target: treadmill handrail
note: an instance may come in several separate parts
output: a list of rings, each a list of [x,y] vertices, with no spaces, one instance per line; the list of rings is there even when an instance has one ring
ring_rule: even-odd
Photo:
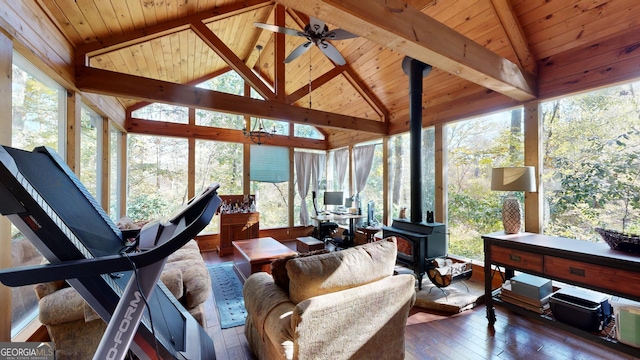
[[[204,222],[203,219],[211,219],[220,204],[214,197],[220,198],[214,190],[208,194],[211,198],[196,219],[180,232],[172,236],[168,240],[152,249],[138,253],[129,254],[128,258],[121,254],[104,256],[97,258],[66,261],[55,264],[36,265],[13,268],[0,269],[0,281],[7,286],[13,287],[74,278],[83,278],[118,272],[131,270],[131,260],[138,269],[162,260],[180,248],[198,234],[194,229],[204,228],[208,223],[204,223],[199,226],[192,226],[198,222]],[[177,225],[171,224],[165,226],[165,230],[173,230]]]

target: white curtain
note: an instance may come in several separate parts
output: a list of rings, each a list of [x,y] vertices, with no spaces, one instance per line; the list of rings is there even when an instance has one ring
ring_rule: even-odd
[[[325,154],[320,154],[304,152],[294,152],[294,164],[296,169],[297,189],[301,198],[300,221],[301,225],[305,226],[309,225],[310,221],[309,212],[307,206],[306,199],[309,190],[310,180],[312,189],[318,194],[318,185],[320,180],[324,174],[324,170],[326,159]]]
[[[343,148],[335,151],[334,156],[335,161],[334,162],[335,174],[336,178],[335,180],[334,189],[339,190],[343,190],[348,192],[348,189],[343,189],[342,187],[344,183],[345,178],[348,169],[349,153],[347,148]],[[348,195],[351,196],[351,194]]]
[[[374,153],[376,144],[372,144],[370,145],[366,145],[354,147],[353,151],[355,172],[356,194],[358,194],[365,188],[367,179],[371,170]]]

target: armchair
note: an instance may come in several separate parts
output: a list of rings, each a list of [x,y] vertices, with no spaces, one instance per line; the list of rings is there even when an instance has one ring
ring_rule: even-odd
[[[253,353],[260,359],[369,359],[373,358],[404,359],[404,335],[408,314],[415,301],[415,278],[409,274],[393,275],[397,250],[395,237],[331,253],[288,259],[285,264],[289,290],[285,290],[287,284],[274,281],[280,264],[273,263],[273,276],[263,272],[250,275],[244,286],[245,306],[248,314],[245,326],[245,334]]]

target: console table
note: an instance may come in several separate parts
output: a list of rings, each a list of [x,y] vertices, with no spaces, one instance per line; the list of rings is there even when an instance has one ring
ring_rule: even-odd
[[[506,279],[511,278],[516,270],[613,295],[640,301],[640,255],[629,254],[613,250],[605,243],[596,243],[566,238],[530,233],[508,234],[499,232],[483,235],[485,256],[485,300],[487,316],[490,326],[496,322],[492,283],[493,273],[492,264],[504,267]],[[555,325],[578,335],[594,340],[623,352],[640,357],[640,349],[635,348],[570,326],[557,321],[550,321]],[[508,309],[527,315],[531,315],[544,320],[540,315],[503,303]]]

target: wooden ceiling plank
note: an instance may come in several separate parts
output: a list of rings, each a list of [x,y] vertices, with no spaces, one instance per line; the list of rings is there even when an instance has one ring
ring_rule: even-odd
[[[586,9],[572,17],[537,33],[529,35],[530,42],[538,59],[544,58],[594,41],[600,38],[633,28],[640,28],[637,20],[640,15],[640,8],[623,1],[609,1],[606,6]]]
[[[344,75],[347,80],[359,93],[362,97],[383,121],[387,121],[385,120],[388,119],[389,113],[382,102],[377,98],[377,96],[368,89],[365,84],[352,69],[349,66]]]
[[[178,49],[179,53],[177,60],[180,65],[179,73],[180,75],[179,83],[184,83],[188,81],[190,73],[188,73],[189,69],[188,59],[189,55],[189,38],[190,30],[184,30],[179,32],[179,45]]]
[[[161,23],[165,22],[169,19],[168,10],[168,5],[171,1],[161,1],[159,2],[153,2],[153,7],[155,11],[157,23]]]
[[[78,88],[82,91],[93,92],[102,94],[154,102],[159,102],[236,114],[244,114],[252,116],[276,120],[286,121],[314,126],[331,127],[382,134],[386,134],[386,123],[365,119],[303,108],[272,101],[265,101],[203,89],[186,85],[169,83],[165,81],[140,77],[93,68],[81,65],[76,67],[76,80]]]
[[[143,53],[147,60],[148,65],[153,78],[164,80],[168,80],[166,76],[166,72],[164,68],[164,58],[160,39],[155,39],[147,43],[144,43],[143,49]]]
[[[334,78],[342,73],[345,69],[345,67],[334,67],[331,71],[327,72],[315,79],[311,83],[311,92],[318,88],[325,84]],[[292,104],[296,102],[305,96],[309,93],[309,84],[301,87],[297,90],[290,94],[286,98],[285,103]]]
[[[128,33],[134,30],[135,26],[133,22],[132,17],[126,2],[112,1],[111,0],[111,4],[113,8],[114,13],[116,14],[117,20],[120,26],[121,32],[120,34]]]
[[[254,72],[246,66],[244,62],[219,39],[206,25],[201,22],[196,22],[191,24],[192,30],[214,51],[255,90],[265,99],[273,100],[275,99],[275,95]]]
[[[65,37],[70,44],[78,44],[84,42],[80,32],[69,18],[65,11],[61,10],[57,3],[53,0],[35,0],[39,6],[52,20],[52,21],[59,30],[61,34]],[[90,29],[87,24],[77,24],[80,26],[84,25]]]
[[[78,53],[92,56],[130,46],[137,43],[147,41],[151,39],[163,36],[189,28],[192,22],[212,21],[236,15],[244,12],[254,10],[266,6],[271,6],[274,2],[262,0],[248,0],[231,3],[228,5],[197,13],[194,15],[169,21],[155,25],[151,25],[147,24],[146,28],[136,30],[119,36],[115,36],[78,46]],[[134,6],[139,2],[128,2],[128,6]]]
[[[292,0],[279,0],[279,2],[298,10],[316,15],[322,18],[331,18],[333,23],[353,33],[373,41],[468,80],[521,101],[527,101],[535,98],[536,85],[534,77],[522,71],[512,62],[495,54],[444,25],[399,1],[390,4],[384,0],[372,0],[365,2],[357,0],[318,0],[299,2]]]
[[[145,26],[146,27],[150,27],[155,25],[159,23],[157,19],[155,10],[153,6],[154,2],[141,2],[142,4],[142,12],[144,20]]]
[[[163,65],[165,73],[165,79],[170,82],[175,82],[175,77],[174,68],[172,60],[172,53],[171,36],[166,36],[168,37],[163,37],[159,39],[161,46],[161,52],[163,60]]]

